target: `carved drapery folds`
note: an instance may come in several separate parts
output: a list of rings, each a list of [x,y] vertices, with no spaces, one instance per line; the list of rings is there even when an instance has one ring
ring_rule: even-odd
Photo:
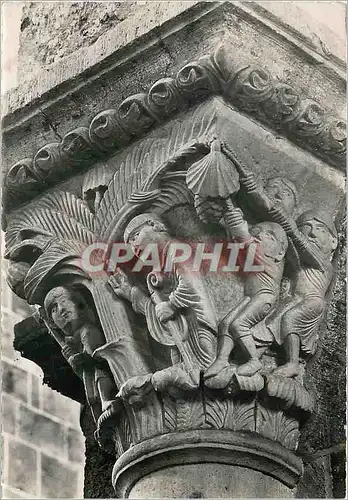
[[[222,448],[222,463],[228,463],[230,452],[248,454],[252,468],[271,474],[292,488],[301,474],[301,462],[295,454],[301,425],[313,411],[314,401],[303,382],[306,362],[315,352],[319,326],[325,312],[328,291],[333,273],[331,258],[337,244],[337,233],[331,216],[314,206],[298,215],[299,196],[295,184],[284,175],[259,182],[254,168],[236,154],[232,138],[222,132],[228,124],[213,107],[193,110],[189,120],[176,122],[164,138],[150,135],[125,152],[113,173],[103,163],[85,175],[78,193],[56,191],[45,194],[32,203],[9,214],[6,235],[6,257],[11,260],[9,283],[14,292],[40,307],[40,322],[59,344],[62,354],[82,382],[95,423],[95,437],[103,448],[117,457],[114,475],[115,486],[125,495],[128,487],[118,486],[119,480],[144,443],[157,452],[158,442],[180,446],[187,432],[187,445],[205,450]],[[182,68],[175,77],[160,80],[147,92],[129,97],[115,110],[102,111],[93,119],[89,129],[82,127],[66,135],[60,144],[51,144],[39,150],[32,163],[26,159],[12,167],[4,181],[11,196],[23,200],[21,186],[28,186],[28,196],[35,196],[43,182],[47,186],[85,166],[91,157],[97,160],[114,148],[120,148],[183,105],[194,94],[220,94],[219,107],[224,107],[226,101],[264,121],[271,120],[275,127],[323,155],[328,151],[333,165],[339,163],[344,151],[342,124],[338,119],[328,119],[320,105],[308,99],[302,100],[290,86],[274,82],[267,71],[231,62],[223,46],[211,57],[204,57]],[[238,245],[240,266],[248,261],[248,252],[254,251],[251,263],[259,268],[240,272],[233,265],[226,276],[218,265],[215,271],[224,284],[212,281],[188,259],[175,260],[177,248],[184,244],[196,250],[202,240],[224,251]],[[186,241],[181,238],[185,231],[178,231],[178,225],[187,226]],[[114,251],[113,243],[124,245],[121,254]],[[225,253],[224,266],[232,265]],[[224,307],[218,302],[225,293]]]
[[[212,56],[203,56],[197,60],[187,64],[173,77],[160,79],[152,85],[147,93],[139,93],[128,97],[113,109],[103,110],[92,119],[89,128],[79,127],[66,134],[60,143],[47,144],[38,151],[32,160],[23,159],[8,169],[4,184],[4,203],[6,208],[17,206],[21,201],[31,199],[37,192],[35,185],[42,186],[54,184],[91,164],[95,159],[129,143],[134,137],[138,137],[177,110],[184,109],[207,95],[219,95],[242,111],[252,115],[331,164],[343,169],[345,164],[346,136],[345,122],[327,112],[321,104],[312,99],[302,99],[296,90],[286,83],[279,82],[266,69],[254,67],[245,62],[240,62],[237,55],[225,44],[220,46]],[[14,181],[16,185],[14,194]]]

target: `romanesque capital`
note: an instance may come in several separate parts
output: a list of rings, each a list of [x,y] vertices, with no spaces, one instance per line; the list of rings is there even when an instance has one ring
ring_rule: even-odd
[[[296,454],[301,428],[315,409],[315,398],[305,383],[306,364],[316,352],[320,326],[324,318],[334,273],[333,259],[337,245],[337,215],[344,192],[345,128],[341,119],[328,113],[322,104],[306,96],[265,69],[251,65],[221,43],[214,52],[187,63],[174,74],[157,80],[145,91],[129,96],[112,109],[102,110],[87,125],[73,129],[58,142],[41,147],[33,156],[19,160],[9,169],[4,178],[4,202],[6,234],[6,258],[10,261],[8,282],[15,293],[37,307],[29,322],[53,343],[72,380],[78,380],[94,421],[95,438],[101,447],[116,458],[112,479],[117,497],[137,497],[140,491],[155,491],[163,468],[180,475],[186,496],[191,494],[189,478],[196,465],[206,474],[221,474],[221,484],[239,489],[245,469],[251,470],[251,491],[261,480],[269,496],[287,496],[304,472],[301,457]],[[220,490],[207,487],[203,496],[220,496]],[[174,485],[171,494],[180,496]]]

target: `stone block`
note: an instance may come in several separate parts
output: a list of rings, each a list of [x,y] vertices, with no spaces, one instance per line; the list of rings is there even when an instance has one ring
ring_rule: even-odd
[[[31,374],[31,405],[37,408],[40,408],[40,404],[42,387],[42,379],[33,374]]]
[[[7,486],[3,486],[2,489],[2,498],[5,499],[15,499],[32,498],[32,495],[26,494],[22,492],[19,492],[19,490],[14,490],[16,489]]]
[[[31,494],[36,495],[37,491],[36,471],[37,465],[37,453],[34,449],[27,445],[10,439],[9,446],[8,482],[10,486],[17,488]]]
[[[68,428],[68,456],[69,460],[75,462],[80,463],[84,463],[85,459],[85,439],[81,431],[72,428]]]
[[[67,438],[65,426],[58,423],[26,407],[22,406],[20,409],[20,421],[19,432],[21,438],[39,447],[48,452],[56,454],[62,457],[66,457],[67,453]]]
[[[42,453],[41,460],[41,492],[43,498],[77,498],[78,471],[70,468],[57,460]]]
[[[6,308],[6,302],[3,302],[4,294],[2,296],[2,302],[1,329],[2,327],[1,343],[2,355],[9,359],[13,360],[19,356],[19,353],[15,351],[13,344],[14,340],[14,324],[18,321],[18,317],[8,311],[10,310]],[[3,283],[2,287],[7,287],[7,283]]]
[[[65,422],[74,424],[74,426],[79,427],[80,405],[74,401],[64,396],[58,392],[53,390],[44,384],[42,388],[43,400],[43,410],[47,413],[59,418]]]
[[[2,431],[11,434],[15,434],[16,428],[16,412],[18,403],[15,399],[10,397],[3,393],[1,397],[2,411]]]
[[[18,398],[27,403],[28,397],[28,374],[23,370],[6,362],[3,362],[2,387],[2,389],[5,393],[14,395]]]

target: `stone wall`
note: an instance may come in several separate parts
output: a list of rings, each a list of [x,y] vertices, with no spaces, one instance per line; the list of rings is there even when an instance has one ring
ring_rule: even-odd
[[[2,471],[2,498],[82,498],[83,486],[85,451],[84,439],[79,425],[80,405],[43,385],[42,371],[38,366],[24,358],[13,347],[13,333],[14,325],[29,313],[27,304],[12,294],[4,281],[4,269],[2,269],[1,297],[2,313],[2,336],[1,340],[2,366],[2,395],[1,399],[2,415],[3,466]]]
[[[127,17],[131,16],[137,7],[137,2],[56,2],[52,3],[42,2],[30,2],[24,5],[22,16],[20,30],[19,71],[19,79],[21,80],[32,76],[32,74],[85,46],[92,45],[101,35],[121,22]]]
[[[79,49],[94,44],[100,36],[132,16],[141,9],[144,21],[153,22],[156,15],[156,3],[160,9],[163,2],[145,1],[131,2],[122,2],[29,2],[24,4],[20,27],[19,72],[20,81],[30,77],[36,72],[44,68]],[[261,1],[253,3],[261,9],[268,11],[269,15],[274,16],[293,29],[297,30],[310,41],[321,52],[330,56],[335,56],[345,59],[345,18],[343,2],[323,2],[319,9],[316,2],[266,2]],[[170,2],[166,2],[170,10]]]
[[[80,428],[80,405],[44,385],[42,371],[37,365],[22,357],[20,353],[14,350],[14,325],[30,314],[27,304],[12,293],[5,282],[6,263],[2,261],[1,270],[1,350],[2,372],[1,402],[2,414],[2,498],[81,498],[83,494],[85,451],[85,441]],[[2,4],[2,92],[12,88],[18,83],[18,44],[23,2]]]

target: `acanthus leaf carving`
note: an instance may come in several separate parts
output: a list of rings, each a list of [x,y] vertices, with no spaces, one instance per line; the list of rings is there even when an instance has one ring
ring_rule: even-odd
[[[60,144],[61,153],[66,157],[66,159],[73,167],[90,163],[92,159],[98,157],[98,151],[94,148],[89,136],[89,129],[86,127],[78,127],[65,135]]]
[[[129,141],[129,136],[121,126],[118,117],[118,113],[116,109],[109,109],[101,112],[96,115],[91,122],[89,129],[89,136],[91,141],[101,150],[108,151],[114,148],[118,148],[125,144]]]
[[[62,158],[62,154],[61,150],[60,143],[50,143],[40,148],[34,157],[33,161],[34,169],[35,173],[42,183],[54,183],[56,178],[61,176],[64,172],[60,169],[63,165]]]
[[[177,86],[174,78],[162,78],[152,85],[148,93],[148,102],[150,107],[153,108],[156,115],[159,114],[165,115],[170,113],[174,111],[175,109],[179,109],[182,104],[182,97]]]
[[[268,408],[262,404],[258,403],[256,411],[257,415],[256,420],[256,431],[274,441],[278,441],[290,450],[296,450],[299,438],[299,422],[294,418],[283,413],[285,412],[276,409]]]
[[[217,429],[221,429],[225,428],[225,422],[227,417],[228,409],[228,403],[227,399],[215,397],[215,398],[205,395],[204,400],[205,422],[208,427]]]
[[[118,118],[121,125],[131,136],[148,129],[154,122],[158,120],[158,116],[151,108],[148,104],[147,94],[143,93],[139,93],[125,99],[120,105],[118,109]]]
[[[200,394],[194,395],[190,398],[181,399],[177,399],[176,404],[177,417],[176,418],[177,425],[177,429],[181,431],[189,429],[205,428],[205,415],[204,411],[203,402]]]

